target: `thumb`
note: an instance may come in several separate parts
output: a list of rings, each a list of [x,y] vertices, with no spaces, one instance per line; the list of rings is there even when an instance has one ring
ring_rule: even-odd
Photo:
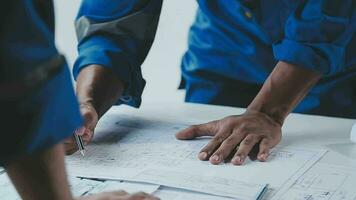
[[[215,130],[217,130],[217,121],[213,121],[205,124],[191,126],[181,131],[176,134],[176,138],[182,140],[186,140],[193,139],[197,137],[206,136],[214,136],[215,134]]]
[[[98,115],[95,109],[92,105],[82,103],[84,104],[80,104],[80,109],[84,122],[83,126],[86,128],[91,130],[92,132],[96,126],[98,122]],[[83,133],[85,130],[84,128]]]

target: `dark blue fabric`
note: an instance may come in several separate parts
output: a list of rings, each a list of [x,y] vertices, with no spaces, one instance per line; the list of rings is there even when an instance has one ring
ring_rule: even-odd
[[[0,145],[0,163],[7,161],[20,154],[30,154],[50,147],[60,142],[71,135],[76,128],[80,126],[82,121],[80,115],[77,103],[71,83],[70,74],[67,66],[63,66],[63,68],[48,81],[30,94],[23,98],[8,100],[0,100],[2,113],[1,120],[2,126]],[[23,0],[8,4],[6,3],[1,3],[0,7],[5,8],[4,12],[0,12],[0,17],[3,23],[0,24],[1,29],[0,38],[0,71],[0,84],[17,81],[21,79],[38,67],[47,62],[58,54],[55,47],[54,36],[54,30],[53,9],[51,1]]]
[[[226,1],[222,0],[197,0],[199,6],[195,21],[190,30],[189,37],[189,47],[182,60],[182,81],[180,87],[186,89],[186,101],[191,102],[246,107],[251,102],[278,61],[285,61],[323,74],[323,79],[314,87],[300,104],[295,108],[294,112],[356,118],[356,62],[355,58],[356,46],[354,34],[356,25],[355,2],[351,0],[273,0],[269,1],[245,0]],[[123,17],[128,13],[133,12],[140,8],[135,5],[154,4],[161,6],[159,1],[111,1],[100,6],[95,4],[96,0],[85,0],[79,16],[87,15],[99,20],[106,19],[111,20]],[[110,45],[99,43],[87,38],[86,42],[89,46],[79,45],[79,62],[84,57],[88,59],[94,58],[82,48],[99,47],[105,50],[106,46],[114,46],[122,51],[90,62],[100,64],[104,60],[117,63],[128,63],[135,59],[134,55],[124,56],[128,52],[122,44],[124,40],[111,35],[98,34],[97,37],[104,37],[111,42]],[[120,68],[124,72],[125,64],[111,67]],[[139,77],[131,78],[133,82],[142,78],[139,74],[135,74]],[[133,88],[137,94],[141,94],[141,88]],[[132,75],[124,73],[119,76],[132,77]],[[77,68],[85,67],[78,62]],[[97,12],[95,7],[102,7]]]

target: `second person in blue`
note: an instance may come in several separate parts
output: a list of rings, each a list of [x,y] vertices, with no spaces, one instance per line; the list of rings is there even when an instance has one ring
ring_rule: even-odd
[[[200,160],[208,160],[213,164],[219,164],[232,154],[232,164],[241,165],[254,147],[258,146],[257,160],[266,161],[270,149],[279,143],[282,135],[281,128],[286,117],[292,112],[352,118],[356,118],[356,64],[355,55],[356,49],[354,33],[356,25],[355,16],[355,0],[275,0],[271,1],[255,0],[197,0],[199,6],[194,23],[189,32],[189,47],[182,60],[182,80],[179,88],[186,89],[186,102],[234,106],[247,108],[244,114],[237,116],[231,116],[204,124],[192,126],[176,134],[177,139],[191,139],[202,136],[212,136],[211,140],[201,151],[198,156]],[[95,127],[99,119],[112,105],[124,103],[138,108],[145,84],[140,67],[147,55],[155,36],[163,0],[109,0],[105,1],[83,0],[76,23],[79,55],[74,67],[74,75],[77,81],[77,94],[85,124],[79,131],[86,142],[90,142],[93,136]],[[67,153],[76,151],[74,140],[66,141]]]

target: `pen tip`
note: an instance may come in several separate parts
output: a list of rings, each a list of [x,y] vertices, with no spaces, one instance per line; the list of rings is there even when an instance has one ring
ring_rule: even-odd
[[[82,156],[85,156],[85,150],[81,150],[80,152]]]

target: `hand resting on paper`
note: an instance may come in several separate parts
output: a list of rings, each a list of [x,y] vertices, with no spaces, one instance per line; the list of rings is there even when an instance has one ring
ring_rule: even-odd
[[[269,150],[280,142],[281,138],[281,125],[276,122],[264,113],[256,112],[247,112],[238,116],[231,116],[204,124],[198,125],[194,125],[176,134],[177,139],[193,139],[197,137],[208,136],[213,136],[212,140],[201,150],[198,156],[199,160],[208,160],[213,164],[218,164],[223,162],[232,156],[231,162],[235,165],[239,165],[243,164],[247,156],[254,154],[253,150],[256,144],[258,146],[257,159],[260,161],[266,161],[269,154]]]

